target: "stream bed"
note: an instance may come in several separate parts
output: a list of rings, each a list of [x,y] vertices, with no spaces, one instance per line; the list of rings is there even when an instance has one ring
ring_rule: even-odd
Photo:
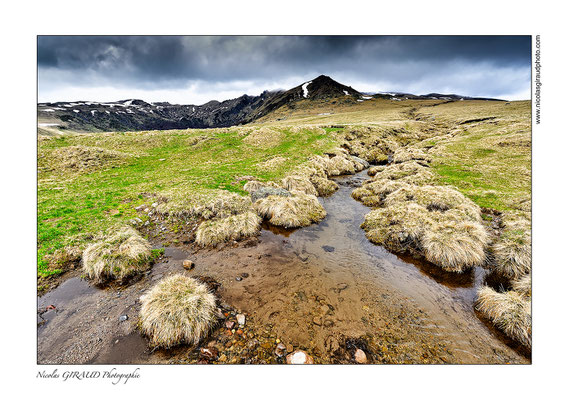
[[[351,363],[350,348],[364,348],[370,363],[526,364],[531,360],[492,328],[477,317],[473,305],[477,288],[482,284],[486,271],[478,267],[460,275],[446,273],[427,263],[395,255],[367,240],[360,225],[370,209],[351,198],[351,191],[368,178],[365,170],[355,175],[335,178],[341,189],[329,197],[320,199],[328,215],[321,223],[291,231],[266,227],[256,242],[244,242],[219,249],[194,250],[181,247],[167,247],[164,258],[139,280],[123,288],[98,289],[76,276],[38,299],[38,362],[42,364],[93,363],[101,364],[190,362],[197,352],[186,346],[167,351],[150,351],[146,339],[137,333],[136,324],[141,295],[164,276],[175,272],[211,278],[219,285],[216,292],[222,302],[247,315],[247,332],[242,339],[230,342],[233,353],[250,346],[251,341],[275,340],[286,345],[287,351],[301,349],[313,356],[318,363]],[[184,259],[191,259],[197,265],[191,272],[181,268]],[[203,341],[225,349],[215,334]],[[241,352],[248,355],[235,359],[245,363],[251,352]],[[265,362],[280,362],[272,357]]]

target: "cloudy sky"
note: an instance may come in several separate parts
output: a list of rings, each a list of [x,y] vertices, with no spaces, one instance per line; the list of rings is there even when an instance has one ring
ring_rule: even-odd
[[[395,91],[422,94],[433,92],[512,99],[530,99],[531,61],[531,36],[295,36],[187,36],[39,36],[38,41],[38,97],[40,102],[89,100],[106,101],[135,98],[151,101],[167,101],[180,104],[202,104],[210,100],[224,100],[246,94],[257,95],[266,89],[289,89],[323,73],[340,82],[364,92]]]

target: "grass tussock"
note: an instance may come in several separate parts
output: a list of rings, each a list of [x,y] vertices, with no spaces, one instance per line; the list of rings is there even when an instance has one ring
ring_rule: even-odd
[[[196,233],[196,243],[201,246],[212,246],[232,240],[239,240],[258,235],[260,231],[260,225],[261,219],[255,212],[249,211],[244,213],[223,218],[203,221],[199,226]]]
[[[531,274],[528,274],[523,276],[512,281],[512,289],[518,293],[524,296],[531,298],[532,292],[532,285]]]
[[[271,148],[276,146],[284,139],[285,135],[283,131],[275,129],[268,127],[261,127],[254,130],[247,135],[243,140],[243,142],[251,146],[264,149]]]
[[[200,190],[202,191],[177,189],[163,192],[161,192],[159,196],[160,201],[155,210],[160,214],[180,218],[195,218],[199,217],[207,219],[217,217],[222,218],[242,213],[251,209],[251,202],[249,198],[241,196],[235,193],[222,190]]]
[[[251,193],[251,199],[253,203],[260,199],[265,198],[271,195],[287,197],[291,197],[291,193],[285,189],[272,187],[266,186],[268,187],[262,187],[255,191]]]
[[[325,210],[314,195],[310,195],[300,192],[295,192],[293,196],[289,197],[276,196],[272,195],[255,202],[254,206],[260,216],[267,219],[272,225],[288,228],[292,228],[308,226],[314,222],[318,222],[325,218],[326,214]]]
[[[130,227],[121,227],[114,230],[108,235],[87,247],[83,253],[83,269],[88,277],[100,283],[110,280],[117,280],[121,281],[126,278],[147,270],[151,265],[151,247],[148,241],[140,236],[136,230]]]
[[[433,158],[426,153],[426,152],[421,149],[413,147],[401,147],[396,150],[393,155],[393,163],[401,163],[413,160],[420,160],[426,162],[431,162]]]
[[[373,179],[376,180],[382,179],[403,182],[416,185],[422,185],[430,183],[434,181],[434,175],[430,168],[423,165],[414,160],[403,163],[372,167]]]
[[[326,178],[317,176],[314,176],[309,179],[315,188],[319,196],[323,197],[332,195],[336,191],[340,188],[337,183],[333,181]]]
[[[102,148],[77,145],[55,149],[51,155],[53,159],[53,168],[59,170],[65,170],[77,172],[86,171],[91,171],[107,167],[120,165],[133,156],[122,152]]]
[[[485,250],[490,237],[481,223],[480,210],[476,205],[455,190],[446,187],[416,186],[400,182],[391,182],[391,189],[397,189],[389,193],[389,187],[383,188],[385,195],[380,194],[381,188],[377,188],[378,196],[383,196],[382,207],[367,214],[361,227],[366,231],[366,235],[370,241],[384,246],[392,251],[400,253],[408,252],[424,256],[427,260],[449,272],[461,272],[469,267],[483,264],[486,260]],[[355,197],[367,198],[362,191],[356,191]]]
[[[302,192],[308,195],[318,196],[317,190],[308,178],[302,176],[296,175],[291,175],[283,178],[282,183],[283,188],[289,191],[297,191]]]
[[[492,247],[495,260],[495,271],[510,279],[516,279],[531,272],[531,222],[522,214],[504,213],[502,217],[502,221],[504,225],[504,229],[499,237]]]
[[[483,286],[478,292],[476,304],[476,308],[499,329],[511,338],[526,346],[531,347],[531,303],[529,299],[514,291],[508,291],[503,293],[499,293],[487,286]]]
[[[215,296],[209,291],[206,285],[194,279],[180,275],[175,275],[163,279],[156,285],[143,297],[140,313],[140,326],[142,333],[149,337],[151,346],[167,348],[182,344],[197,345],[201,338],[205,337],[216,320],[215,314],[216,304]]]

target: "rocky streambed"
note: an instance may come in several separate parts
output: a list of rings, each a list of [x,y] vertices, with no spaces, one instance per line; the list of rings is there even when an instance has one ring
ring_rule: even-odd
[[[167,247],[163,258],[144,276],[127,286],[98,289],[76,275],[38,299],[38,363],[45,364],[91,363],[97,364],[192,363],[282,363],[299,361],[319,363],[434,363],[483,364],[530,363],[526,356],[476,316],[473,305],[477,287],[482,284],[486,271],[478,267],[460,275],[444,273],[428,264],[398,257],[368,241],[359,226],[370,209],[351,198],[351,191],[368,178],[364,172],[334,179],[341,187],[333,196],[319,199],[329,214],[321,223],[297,230],[264,229],[259,238],[226,246],[220,249],[197,250],[191,247]],[[173,349],[153,351],[136,329],[141,296],[163,277],[174,272],[202,278],[220,299],[219,322],[211,334],[196,347],[182,346]],[[183,261],[191,259],[196,267],[190,270],[183,269]]]

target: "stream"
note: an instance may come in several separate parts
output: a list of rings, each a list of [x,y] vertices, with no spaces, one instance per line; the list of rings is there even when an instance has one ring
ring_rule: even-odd
[[[206,249],[191,253],[190,249],[167,247],[164,262],[157,263],[143,278],[122,289],[98,289],[78,277],[71,278],[38,300],[38,357],[38,363],[168,363],[179,351],[150,352],[144,339],[135,329],[140,297],[162,277],[173,272],[210,277],[220,284],[217,294],[224,302],[247,314],[259,330],[267,329],[288,347],[305,350],[324,363],[338,363],[335,355],[347,343],[358,343],[365,348],[370,362],[384,363],[527,364],[531,360],[504,337],[476,315],[473,305],[477,288],[482,284],[486,271],[479,267],[460,275],[446,273],[428,263],[395,255],[367,240],[360,225],[370,209],[351,198],[351,192],[368,178],[365,170],[355,175],[334,178],[341,188],[332,196],[319,199],[328,213],[321,223],[293,231],[264,227],[256,245],[242,244],[220,250]],[[197,266],[190,272],[185,272],[180,264],[189,257]],[[52,304],[55,308],[45,311]]]

